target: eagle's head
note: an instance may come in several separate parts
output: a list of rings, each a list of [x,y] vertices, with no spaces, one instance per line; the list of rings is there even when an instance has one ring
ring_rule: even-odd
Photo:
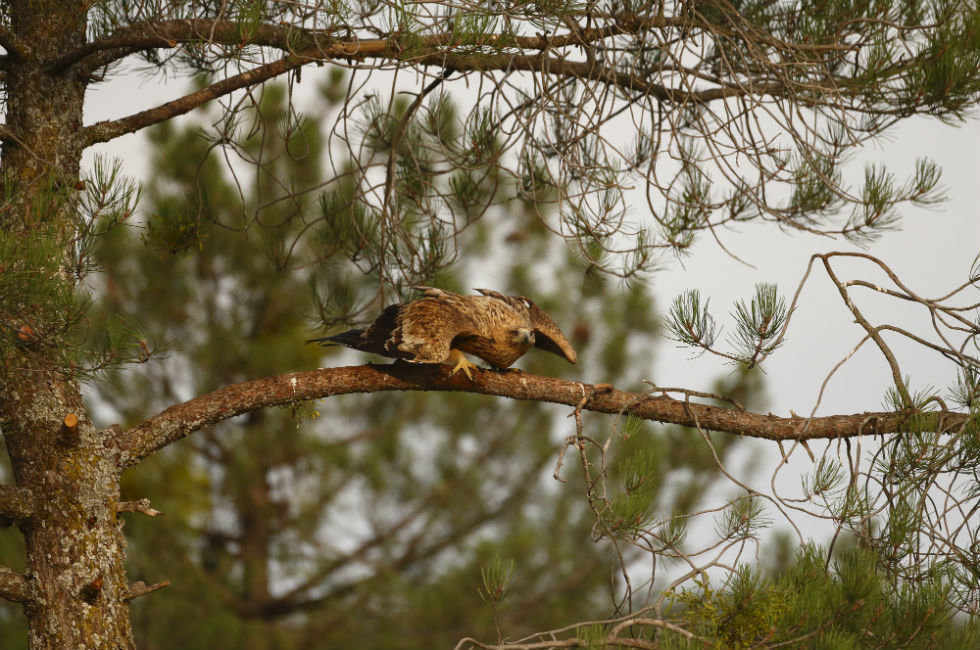
[[[518,347],[529,348],[533,346],[535,341],[535,334],[533,330],[523,327],[520,327],[509,330],[510,340],[511,344]]]

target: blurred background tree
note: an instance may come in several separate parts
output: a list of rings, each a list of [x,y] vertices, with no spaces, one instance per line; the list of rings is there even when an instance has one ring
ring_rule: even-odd
[[[466,636],[522,635],[614,610],[621,593],[609,583],[618,563],[611,547],[593,540],[594,517],[578,493],[552,479],[560,442],[575,431],[562,410],[534,402],[508,402],[476,394],[349,395],[321,415],[315,405],[257,412],[230,420],[155,456],[142,471],[125,475],[123,498],[150,496],[166,518],[127,520],[131,575],[171,581],[171,587],[133,604],[134,629],[140,647],[445,647]],[[319,206],[343,206],[350,183],[300,195],[294,189],[314,186],[322,176],[323,141],[316,124],[289,111],[283,86],[266,86],[255,106],[236,115],[244,134],[234,151],[253,162],[232,179],[216,145],[195,126],[162,125],[150,131],[153,177],[144,189],[145,223],[111,232],[99,244],[100,275],[93,321],[118,313],[145,323],[146,336],[165,352],[158,360],[98,382],[88,400],[105,424],[130,424],[167,405],[230,383],[314,366],[373,360],[360,353],[302,344],[315,333],[316,316],[345,296],[370,318],[374,286],[339,254],[324,260],[323,248],[299,238],[300,216]],[[599,377],[618,385],[636,381],[651,364],[659,326],[653,303],[641,285],[608,292],[609,280],[554,243],[525,203],[516,200],[488,212],[472,231],[454,269],[438,274],[438,284],[461,292],[478,285],[531,296],[563,326],[583,355],[577,367],[548,354],[532,353],[519,363],[528,372],[567,377]],[[665,513],[691,511],[719,473],[707,447],[686,445],[681,427],[649,428],[649,435],[630,436],[628,450],[648,450],[657,485],[649,495]],[[481,570],[496,558],[513,558],[516,577],[505,607],[492,611],[480,596]],[[440,97],[439,109],[449,125],[459,117],[453,102]],[[757,396],[760,387],[748,378],[726,387]],[[311,112],[332,110],[328,85]],[[581,472],[568,466],[562,477],[577,487]],[[728,436],[718,442],[724,456],[732,446]],[[626,561],[640,560],[638,552],[627,551]],[[264,137],[275,129],[287,138]],[[610,426],[608,416],[592,426]]]

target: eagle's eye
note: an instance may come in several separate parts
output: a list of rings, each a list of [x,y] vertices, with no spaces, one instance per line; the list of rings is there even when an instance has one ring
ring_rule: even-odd
[[[525,343],[530,344],[534,344],[535,336],[533,330],[525,328],[516,328],[510,330],[511,340],[516,344],[520,344]]]

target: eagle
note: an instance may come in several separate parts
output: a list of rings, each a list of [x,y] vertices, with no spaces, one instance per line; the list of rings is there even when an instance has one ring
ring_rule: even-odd
[[[471,370],[477,368],[463,353],[469,353],[500,369],[508,368],[532,347],[537,347],[562,357],[574,365],[577,353],[556,324],[541,308],[524,296],[510,296],[486,289],[475,289],[481,295],[462,295],[431,287],[415,287],[425,294],[419,300],[387,306],[374,322],[365,329],[352,329],[339,334],[308,340],[323,345],[339,344],[355,349],[416,363],[439,363],[453,366],[451,375],[460,370],[472,381]]]

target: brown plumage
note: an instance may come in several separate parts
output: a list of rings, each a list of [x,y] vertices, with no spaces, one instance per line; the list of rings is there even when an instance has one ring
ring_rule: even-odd
[[[463,352],[477,356],[496,368],[508,368],[534,345],[576,363],[576,353],[565,336],[550,317],[530,300],[522,296],[507,296],[491,290],[476,289],[481,295],[463,295],[428,287],[418,287],[425,293],[423,298],[408,303],[389,305],[367,329],[355,329],[332,336],[311,340],[325,345],[338,344],[381,355],[419,363],[442,363],[454,365],[453,373],[461,369],[471,378],[470,369],[476,367],[463,356]]]

